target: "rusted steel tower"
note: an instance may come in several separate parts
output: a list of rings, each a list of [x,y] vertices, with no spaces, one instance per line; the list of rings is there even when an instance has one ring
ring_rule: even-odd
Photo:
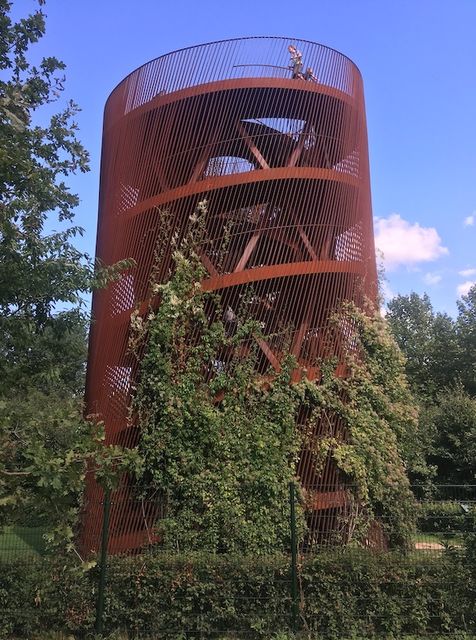
[[[87,380],[87,409],[105,421],[107,441],[134,447],[138,433],[127,421],[130,387],[136,370],[127,348],[131,313],[137,306],[145,313],[150,298],[149,283],[158,241],[162,246],[162,262],[158,275],[165,278],[170,265],[170,233],[183,233],[199,200],[208,200],[207,234],[209,239],[200,256],[208,275],[201,283],[204,289],[218,293],[226,312],[234,314],[246,287],[253,287],[253,304],[249,305],[250,312],[274,338],[260,341],[261,368],[278,367],[282,351],[279,328],[293,326],[291,350],[310,379],[317,377],[316,358],[338,352],[338,345],[328,345],[328,318],[344,299],[361,304],[365,296],[376,298],[376,271],[371,210],[367,140],[362,79],[357,67],[345,56],[320,44],[290,38],[262,37],[222,41],[180,50],[153,60],[130,74],[110,95],[105,110],[97,249],[97,257],[107,264],[132,257],[138,265],[107,290],[95,292]],[[337,471],[328,463],[317,477],[310,452],[303,450],[298,470],[303,486],[310,489],[313,514],[309,525],[317,531],[330,526],[344,499]],[[125,512],[112,514],[111,551],[137,546],[141,538],[140,515]],[[85,514],[86,545],[94,546],[98,523],[94,513]],[[163,213],[166,209],[174,223],[164,235]]]

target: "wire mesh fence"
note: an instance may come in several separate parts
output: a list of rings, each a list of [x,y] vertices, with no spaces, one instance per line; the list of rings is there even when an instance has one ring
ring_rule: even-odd
[[[438,485],[430,488],[418,485],[412,486],[412,498],[407,506],[409,525],[406,539],[396,543],[390,538],[394,521],[393,514],[372,513],[357,497],[357,492],[351,485],[326,486],[325,492],[316,487],[295,490],[298,553],[303,554],[357,550],[376,553],[398,549],[418,555],[437,554],[449,546],[461,546],[463,537],[474,532],[476,517],[476,485]],[[171,540],[164,531],[167,524],[166,500],[156,493],[127,487],[113,492],[109,499],[108,554],[136,555],[140,553],[157,553],[185,550],[180,542]],[[91,500],[84,507],[89,514],[94,513],[95,519],[88,518],[88,531],[83,531],[82,546],[85,556],[98,553],[101,545],[105,500],[102,496]],[[292,533],[291,508],[289,502],[283,501],[281,517],[289,524],[280,545],[275,542],[267,548],[263,548],[263,553],[290,553]],[[220,552],[240,553],[241,548],[225,547]]]
[[[393,512],[379,513],[378,507],[372,512],[357,498],[358,492],[356,488],[340,485],[327,487],[325,492],[319,491],[319,487],[312,488],[305,493],[306,498],[304,504],[307,526],[300,549],[304,553],[313,553],[350,549],[376,553],[399,549],[415,556],[436,555],[449,546],[460,547],[464,535],[474,533],[476,518],[476,485],[442,485],[432,486],[412,485],[410,498],[407,505],[407,529],[403,537],[393,535],[397,523]]]
[[[376,553],[390,550],[385,532],[391,527],[388,516],[375,516],[371,520],[356,500],[352,487],[337,486],[326,488],[325,492],[309,490],[296,493],[297,510],[304,523],[304,528],[298,524],[298,553],[303,554],[322,553],[328,551],[337,552],[350,549]],[[476,485],[437,485],[430,488],[414,485],[412,489],[414,500],[412,505],[414,527],[405,549],[419,555],[437,554],[449,546],[460,547],[466,534],[476,533]],[[131,491],[129,487],[126,491],[120,489],[111,493],[109,497],[108,555],[131,555],[181,552],[180,547],[165,542],[162,531],[166,516],[165,501],[157,492]],[[0,527],[0,558],[4,560],[47,555],[49,551],[46,533],[48,524],[30,519]],[[84,510],[95,515],[94,520],[88,519],[89,530],[82,532],[79,543],[86,558],[99,554],[101,548],[106,500],[102,493],[82,506]],[[283,512],[288,515],[289,531],[279,551],[285,553],[291,552],[291,516],[289,502],[283,502]],[[276,547],[270,546],[264,553],[276,553]],[[366,523],[359,529],[359,519]],[[312,538],[305,530],[313,530]]]
[[[45,535],[46,530],[44,526],[26,526],[19,524],[12,524],[0,528],[0,558],[2,561],[28,557],[36,557],[45,555],[48,551]]]
[[[75,615],[75,624],[95,625],[97,632],[118,628],[128,629],[135,637],[171,637],[178,634],[189,637],[268,637],[280,630],[293,633],[297,631],[320,637],[344,637],[343,630],[360,637],[390,633],[449,634],[456,629],[471,631],[476,627],[470,573],[463,558],[476,531],[476,486],[413,487],[413,531],[405,546],[391,548],[387,533],[390,524],[377,515],[360,531],[357,521],[361,515],[350,487],[336,487],[322,494],[292,490],[291,499],[282,505],[289,522],[288,536],[280,549],[263,549],[257,553],[189,551],[171,545],[162,535],[166,511],[163,498],[157,494],[113,492],[83,506],[95,512],[98,522],[91,533],[79,540],[82,554],[98,564],[87,576],[89,586],[83,604],[68,604],[66,615]],[[4,526],[0,534],[0,562],[27,563],[51,557],[44,524],[29,523]],[[311,517],[320,521],[312,524],[312,540],[299,526]],[[13,616],[12,610],[2,603],[3,614]],[[18,619],[27,613],[18,611]]]

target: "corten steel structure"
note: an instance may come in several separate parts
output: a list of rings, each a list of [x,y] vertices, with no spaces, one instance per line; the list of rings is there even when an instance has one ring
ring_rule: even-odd
[[[201,284],[205,290],[217,292],[229,319],[236,314],[245,290],[253,290],[248,313],[262,323],[264,334],[274,337],[259,341],[261,370],[278,367],[283,350],[282,328],[293,327],[290,348],[308,377],[317,378],[317,357],[339,353],[339,341],[329,344],[328,319],[344,299],[361,304],[365,296],[375,298],[376,269],[372,225],[367,142],[362,79],[357,67],[344,55],[319,44],[290,38],[264,37],[222,41],[185,49],[157,58],[133,72],[113,90],[105,109],[97,250],[97,257],[107,264],[132,257],[138,265],[107,290],[94,293],[87,385],[87,409],[105,421],[107,442],[135,446],[138,431],[128,423],[129,392],[137,369],[127,349],[131,312],[138,307],[145,314],[150,300],[149,282],[158,244],[162,258],[158,275],[166,279],[170,266],[170,242],[172,233],[183,234],[199,200],[208,201],[207,241],[200,256],[208,275]],[[322,536],[336,525],[333,517],[345,508],[345,487],[330,460],[318,476],[310,449],[304,449],[297,470],[303,486],[309,490],[311,510],[310,529]],[[112,507],[110,550],[114,552],[138,546],[144,538],[143,516],[122,500]],[[101,521],[91,509],[85,515],[83,541],[86,547],[95,547]],[[339,431],[339,425],[314,426],[313,438],[330,428]],[[99,490],[92,484],[87,491],[92,500]],[[173,224],[164,225],[164,210]]]

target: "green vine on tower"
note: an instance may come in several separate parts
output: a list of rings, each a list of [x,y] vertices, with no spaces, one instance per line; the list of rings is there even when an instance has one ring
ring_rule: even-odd
[[[173,272],[167,282],[151,282],[151,291],[160,304],[150,308],[146,317],[133,313],[131,346],[140,360],[140,371],[131,411],[141,430],[139,450],[143,466],[141,482],[156,489],[164,502],[167,516],[156,525],[164,546],[181,550],[202,550],[230,552],[256,552],[287,548],[289,539],[288,484],[294,479],[298,458],[309,430],[296,427],[298,411],[303,402],[310,408],[311,420],[320,420],[334,413],[344,425],[345,438],[322,437],[312,444],[317,466],[330,455],[347,482],[355,506],[348,529],[356,540],[363,542],[372,522],[379,521],[389,546],[406,546],[413,528],[412,499],[405,467],[411,463],[411,440],[417,421],[403,371],[403,360],[381,317],[373,311],[364,312],[349,304],[343,305],[334,319],[334,330],[345,323],[351,344],[346,357],[347,376],[336,378],[334,360],[319,362],[322,374],[319,384],[304,379],[296,383],[290,382],[297,363],[292,355],[283,355],[280,372],[258,373],[256,365],[259,354],[255,337],[263,337],[261,325],[248,317],[247,308],[253,301],[253,290],[242,296],[241,308],[231,329],[216,294],[203,291],[199,282],[206,275],[199,257],[199,246],[206,244],[206,203],[200,203],[183,241],[174,243]],[[301,535],[305,532],[304,509],[299,510]]]

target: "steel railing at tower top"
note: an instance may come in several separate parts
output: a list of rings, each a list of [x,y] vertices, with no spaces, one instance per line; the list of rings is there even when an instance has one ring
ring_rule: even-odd
[[[338,90],[353,97],[362,91],[362,82],[359,70],[351,60],[334,49],[310,41],[287,37],[251,37],[225,40],[194,46],[163,55],[146,63],[132,72],[113,90],[106,104],[105,121],[120,117],[158,97],[200,85],[226,80],[235,80],[245,78],[271,78],[282,79],[291,78],[289,44],[295,45],[302,54],[303,65],[312,69],[319,83]]]

